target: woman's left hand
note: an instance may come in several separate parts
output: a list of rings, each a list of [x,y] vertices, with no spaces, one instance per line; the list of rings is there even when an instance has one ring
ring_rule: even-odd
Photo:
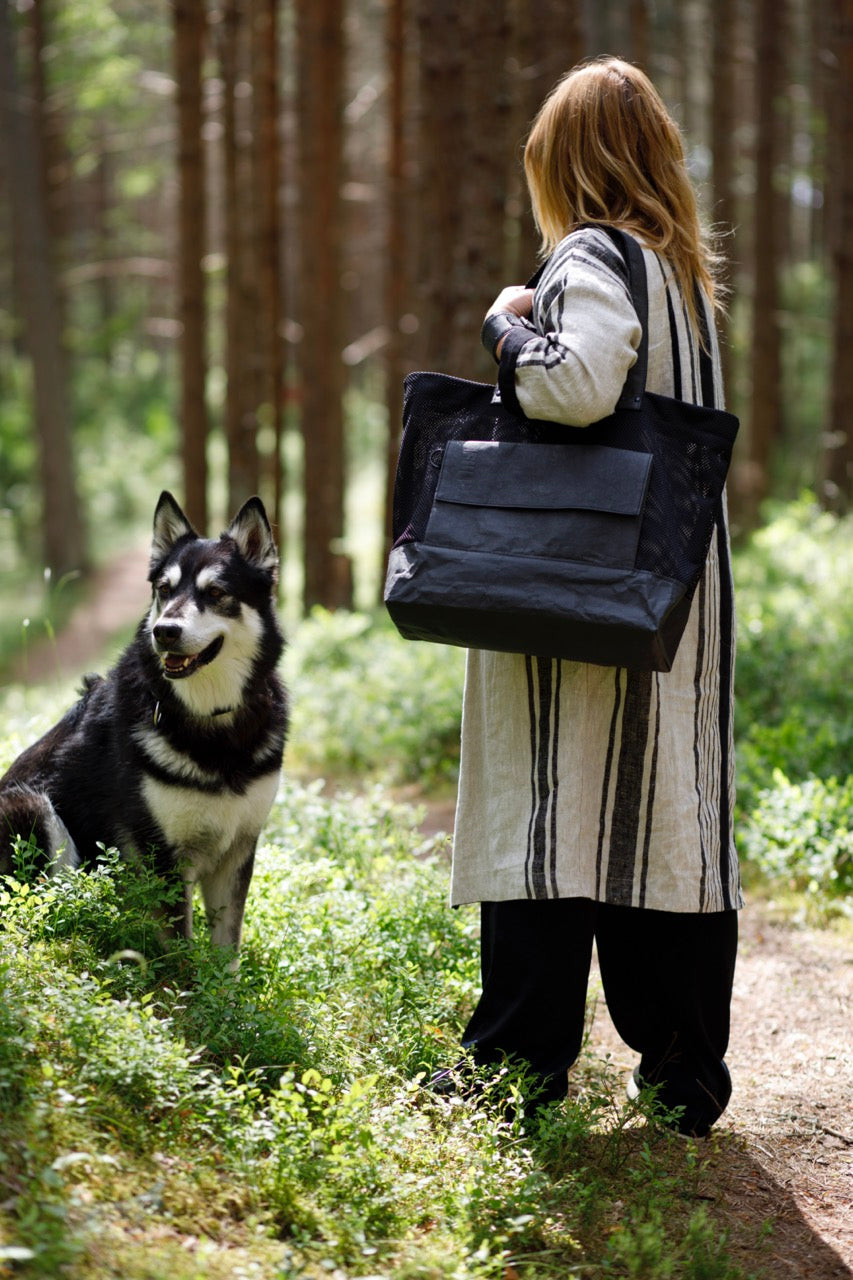
[[[502,290],[488,311],[487,315],[499,312],[512,312],[522,318],[528,317],[531,313],[534,293],[532,289],[522,286],[508,286]]]

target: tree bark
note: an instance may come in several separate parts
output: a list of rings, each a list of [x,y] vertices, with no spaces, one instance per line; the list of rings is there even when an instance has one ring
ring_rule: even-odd
[[[793,57],[792,0],[777,0],[775,12],[777,55],[780,71],[776,88],[774,108],[775,130],[774,215],[776,226],[777,275],[791,264],[793,250],[791,193],[793,132],[793,98],[792,91]]]
[[[65,331],[68,308],[63,283],[63,272],[68,264],[67,259],[74,190],[71,180],[71,167],[65,143],[62,117],[55,98],[51,96],[45,71],[45,51],[50,44],[49,17],[45,0],[34,0],[29,17],[32,47],[33,120],[38,137],[41,178],[44,187],[47,224],[60,320],[60,332]]]
[[[751,390],[747,482],[745,515],[750,526],[758,522],[761,503],[768,491],[771,450],[781,430],[780,359],[780,338],[778,318],[777,248],[778,244],[774,178],[777,133],[774,116],[776,90],[780,80],[780,45],[776,17],[776,0],[756,0],[755,21],[757,135],[755,166],[755,267],[752,330]]]
[[[543,0],[536,8],[534,21],[527,0],[514,0],[512,16],[519,62],[514,100],[515,123],[508,141],[515,151],[511,158],[514,171],[510,183],[519,219],[508,282],[523,283],[534,269],[540,246],[540,239],[533,217],[523,171],[523,146],[533,121],[544,99],[565,73],[587,56],[593,46],[583,0]]]
[[[731,290],[732,276],[731,262],[735,243],[736,214],[734,184],[734,138],[736,122],[735,101],[735,0],[717,0],[714,10],[713,33],[713,64],[711,118],[711,143],[713,174],[713,221],[727,262],[719,282],[727,290]],[[721,359],[725,386],[729,386],[731,369],[728,317],[727,313],[719,323]]]
[[[186,515],[200,533],[206,533],[208,522],[206,449],[208,430],[206,399],[206,309],[203,264],[206,242],[205,164],[202,135],[202,62],[205,40],[206,11],[204,0],[174,0],[175,50],[177,94],[178,176],[178,288],[177,313],[181,329],[180,352],[180,406]]]
[[[219,48],[223,90],[223,145],[224,211],[226,258],[226,393],[224,422],[228,457],[228,510],[234,513],[258,489],[259,471],[257,449],[257,409],[259,401],[257,323],[257,273],[260,264],[254,260],[255,243],[253,233],[256,220],[251,150],[246,141],[248,121],[243,118],[241,92],[246,82],[247,0],[226,0],[221,12]]]
[[[401,434],[402,394],[405,340],[401,322],[407,303],[409,280],[406,227],[407,189],[405,170],[405,125],[407,100],[406,65],[406,0],[389,0],[386,33],[388,85],[388,115],[386,245],[384,289],[386,320],[390,337],[385,350],[385,400],[388,426],[385,466],[385,516],[380,591],[384,578],[384,567],[391,547],[394,485]]]
[[[455,257],[456,300],[453,308],[449,367],[464,372],[469,376],[486,380],[494,378],[494,363],[478,341],[484,313],[504,283],[509,125],[511,117],[506,63],[509,29],[507,0],[469,0],[462,13],[463,48],[477,47],[478,55],[465,66],[465,127],[458,146],[461,164],[454,178],[458,188],[460,224],[456,232]]]
[[[458,263],[461,231],[460,188],[464,180],[465,92],[465,56],[461,7],[452,0],[419,0],[417,17],[420,54],[418,158],[419,162],[418,277],[420,281],[418,347],[422,367],[436,367],[458,375],[466,370],[452,367],[454,318],[461,291]]]
[[[831,131],[830,118],[831,113],[830,88],[837,72],[837,53],[832,47],[831,16],[834,0],[809,0],[809,16],[811,39],[811,75],[810,96],[811,118],[811,174],[815,197],[812,202],[810,247],[813,255],[822,258],[827,251],[827,240],[831,240],[832,233],[827,234],[827,204],[831,203],[832,193],[827,187],[827,171],[829,163],[828,135]]]
[[[344,534],[344,468],[342,321],[340,293],[342,214],[340,192],[343,141],[342,98],[344,53],[342,23],[342,0],[298,0],[297,11],[300,176],[300,318],[302,329],[299,357],[304,452],[304,601],[306,609],[318,604],[332,609],[352,606],[352,566],[339,547]]]
[[[831,258],[835,295],[830,408],[821,496],[826,506],[841,513],[849,512],[853,506],[853,322],[853,169],[850,159],[853,154],[853,98],[850,91],[853,74],[853,0],[836,0],[833,47],[838,57],[837,74],[833,77],[830,116],[831,131],[828,148],[831,168],[829,187],[834,191],[831,221]]]
[[[650,18],[649,11],[649,0],[630,0],[630,22],[631,54],[632,60],[648,73],[649,69],[649,52],[650,48],[649,31]]]
[[[18,78],[14,36],[9,0],[0,0],[0,135],[4,138],[13,209],[14,245],[28,350],[32,365],[42,504],[43,550],[46,565],[55,580],[68,572],[86,569],[83,521],[75,480],[66,360],[61,337],[57,282],[51,269],[52,260],[44,184],[41,179],[39,136],[24,102]]]
[[[281,264],[282,260],[279,196],[280,172],[278,66],[278,0],[251,0],[252,26],[252,54],[254,89],[254,164],[256,199],[256,258],[258,266],[259,313],[258,347],[261,383],[260,390],[264,411],[264,426],[270,431],[271,439],[262,459],[264,487],[271,491],[270,513],[281,553],[282,464],[284,366],[282,340]]]

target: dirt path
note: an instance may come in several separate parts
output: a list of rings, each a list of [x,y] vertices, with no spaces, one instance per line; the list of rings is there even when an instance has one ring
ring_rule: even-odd
[[[103,653],[116,635],[142,618],[149,602],[150,592],[147,581],[149,552],[146,545],[126,551],[95,572],[83,599],[73,612],[67,624],[54,639],[44,638],[37,641],[13,667],[11,679],[31,684],[41,684],[82,674],[93,663],[101,661]]]
[[[700,1156],[714,1189],[709,1196],[730,1233],[730,1248],[748,1274],[752,1266],[780,1280],[837,1280],[853,1276],[853,940],[777,918],[769,905],[754,901],[741,915],[741,944],[735,986],[730,1064],[734,1086],[733,1100],[719,1128],[724,1140],[702,1144]],[[86,598],[56,641],[35,645],[18,669],[18,677],[34,684],[76,675],[101,658],[112,637],[142,616],[147,604],[147,549],[140,548],[122,555],[97,575]],[[633,1055],[615,1035],[600,999],[590,1037],[590,1052],[607,1057],[627,1075],[633,1065]],[[452,805],[446,800],[429,808],[425,830],[452,830]]]
[[[729,1250],[747,1274],[755,1273],[778,1280],[839,1280],[853,1276],[853,938],[784,920],[770,904],[755,898],[741,914],[739,955],[733,997],[731,1042],[728,1057],[734,1088],[732,1102],[710,1141],[696,1147],[703,1169],[702,1198],[711,1201],[715,1221],[729,1232]],[[590,988],[599,993],[588,1045],[589,1054],[607,1061],[627,1078],[637,1059],[612,1028],[595,973]],[[429,832],[452,831],[453,804],[444,801],[430,808],[424,827]]]
[[[853,943],[828,932],[813,930],[775,919],[769,906],[756,902],[741,913],[741,940],[732,1011],[732,1035],[728,1059],[734,1086],[732,1101],[718,1129],[727,1138],[701,1145],[700,1158],[707,1161],[717,1212],[731,1232],[730,1247],[747,1272],[759,1263],[776,1280],[836,1280],[853,1274]],[[627,1075],[636,1059],[614,1033],[600,999],[591,1033],[591,1052],[608,1056]]]

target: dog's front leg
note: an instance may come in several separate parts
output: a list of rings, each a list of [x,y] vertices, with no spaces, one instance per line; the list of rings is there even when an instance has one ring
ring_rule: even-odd
[[[177,865],[169,868],[162,876],[164,896],[159,906],[158,915],[161,922],[161,933],[164,943],[176,939],[191,940],[193,936],[193,902],[194,880],[188,869]]]
[[[242,929],[246,900],[254,866],[255,844],[242,843],[232,849],[213,872],[199,878],[206,913],[210,928],[212,942],[217,946],[233,948],[235,953],[229,967],[236,971],[239,965],[238,951],[241,943]]]
[[[190,941],[193,936],[193,900],[194,882],[183,877],[183,897],[179,900],[177,912],[174,919],[175,930],[178,936]]]

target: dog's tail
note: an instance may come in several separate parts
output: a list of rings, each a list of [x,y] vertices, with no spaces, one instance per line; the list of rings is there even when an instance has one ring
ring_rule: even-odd
[[[13,785],[0,793],[0,876],[12,874],[24,879],[43,872],[53,874],[62,867],[77,867],[80,861],[76,847],[68,831],[47,795],[25,785]]]

